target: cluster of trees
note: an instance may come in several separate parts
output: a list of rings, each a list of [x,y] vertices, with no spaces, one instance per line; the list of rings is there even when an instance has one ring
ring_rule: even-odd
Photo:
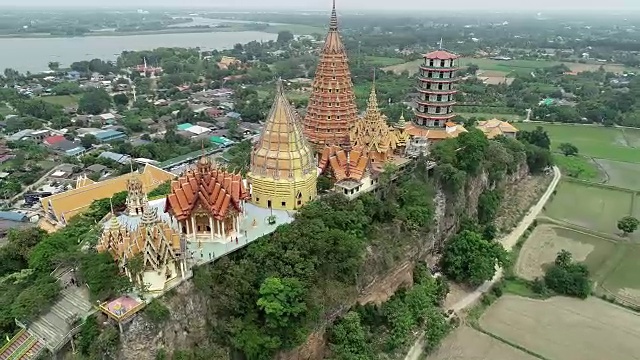
[[[215,267],[198,267],[194,274],[194,284],[204,295],[211,298],[209,315],[215,318],[217,338],[221,341],[221,345],[230,347],[253,359],[270,359],[278,350],[291,348],[303,342],[310,331],[330,313],[336,304],[328,298],[345,296],[357,280],[364,262],[367,245],[375,247],[381,226],[401,227],[419,233],[427,231],[434,214],[431,194],[424,189],[432,187],[422,180],[411,178],[402,181],[395,190],[386,192],[384,201],[368,194],[351,201],[338,194],[328,195],[305,206],[297,215],[293,223],[281,226],[267,238],[253,243],[244,250],[218,260]],[[387,244],[387,250],[392,251],[393,246],[402,247],[401,240]]]
[[[59,294],[59,285],[49,274],[58,266],[66,266],[78,269],[79,280],[89,285],[90,292],[93,300],[102,300],[130,289],[129,280],[120,274],[118,267],[109,254],[100,254],[94,251],[82,251],[81,246],[86,243],[95,244],[100,232],[95,223],[103,218],[110,210],[110,203],[124,208],[125,192],[117,194],[111,199],[96,200],[86,212],[71,219],[66,227],[54,233],[48,234],[38,229],[10,230],[8,244],[0,248],[0,336],[11,336],[16,330],[14,319],[27,320],[47,310]]]
[[[543,279],[538,278],[533,281],[533,290],[541,294],[545,294],[550,290],[558,294],[576,297],[584,299],[591,293],[592,284],[589,278],[589,271],[585,264],[572,261],[572,254],[565,250],[563,250],[558,253],[554,262],[546,271]]]
[[[329,344],[332,352],[330,358],[338,360],[365,360],[386,358],[391,354],[413,341],[417,330],[424,331],[426,346],[428,351],[435,349],[452,327],[440,308],[448,291],[448,286],[441,276],[436,279],[432,278],[427,267],[420,263],[414,270],[414,282],[411,288],[398,290],[389,300],[380,305],[368,304],[364,306],[359,305],[350,310],[347,314],[335,322],[329,330]]]

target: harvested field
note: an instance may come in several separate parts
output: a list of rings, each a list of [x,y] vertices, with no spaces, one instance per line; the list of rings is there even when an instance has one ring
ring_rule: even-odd
[[[618,234],[617,221],[631,213],[633,193],[591,185],[566,181],[561,181],[552,200],[545,207],[545,215],[583,227],[610,234]]]
[[[478,331],[466,326],[461,326],[449,335],[442,343],[438,349],[427,358],[429,360],[534,360],[536,358],[513,347]]]
[[[512,296],[504,296],[487,310],[480,320],[481,327],[491,333],[549,359],[568,360],[635,359],[640,359],[640,344],[637,340],[640,336],[640,317],[634,312],[592,297],[583,300],[561,297],[555,297],[544,301]]]
[[[598,164],[608,175],[608,180],[607,184],[610,185],[635,190],[640,190],[640,163],[632,163],[601,159],[597,159],[595,160]]]
[[[518,224],[522,216],[540,197],[548,187],[552,179],[552,176],[528,176],[527,178],[513,185],[507,186],[504,193],[504,199],[511,199],[502,203],[497,213],[495,223],[496,228],[500,231],[506,232]]]
[[[600,238],[566,228],[544,224],[538,226],[533,232],[523,246],[517,261],[515,269],[518,276],[530,280],[543,275],[545,265],[553,263],[558,252],[566,250],[572,253],[574,260],[585,263],[593,275],[598,275],[616,250],[617,243],[609,240]]]

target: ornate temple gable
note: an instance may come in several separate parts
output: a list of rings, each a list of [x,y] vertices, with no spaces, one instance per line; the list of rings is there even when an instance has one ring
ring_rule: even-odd
[[[130,216],[138,216],[142,215],[144,207],[148,204],[148,200],[146,194],[144,190],[143,184],[139,177],[132,175],[133,176],[126,181],[127,194],[126,205],[127,211]]]
[[[260,176],[274,179],[291,180],[297,179],[315,171],[315,162],[312,149],[305,139],[297,114],[284,95],[282,81],[278,80],[275,99],[260,137],[254,148],[251,159],[250,170],[251,176]]]
[[[357,120],[358,112],[346,52],[340,37],[334,1],[329,28],[316,70],[306,114],[303,122],[305,135],[310,143],[315,146],[320,152],[324,145],[341,144],[348,142],[349,132]]]
[[[242,212],[242,202],[249,197],[240,175],[231,173],[213,166],[204,155],[199,161],[195,170],[190,170],[171,184],[171,192],[167,197],[165,212],[169,213],[179,221],[188,219],[195,210],[198,205],[215,219],[222,220],[230,207],[235,208],[238,212]]]
[[[97,247],[98,252],[108,251],[120,267],[125,267],[127,261],[140,254],[144,255],[144,270],[159,270],[169,262],[178,260],[178,255],[181,250],[180,241],[180,235],[159,219],[156,209],[151,209],[145,204],[141,220],[138,226],[130,231],[121,225],[114,214],[109,224],[105,229]]]
[[[375,161],[385,161],[388,155],[395,149],[397,142],[395,132],[391,130],[387,124],[387,120],[386,116],[382,114],[378,106],[375,88],[375,80],[371,90],[366,112],[363,117],[358,120],[350,133],[350,139],[352,144],[363,147],[369,151],[369,157]]]

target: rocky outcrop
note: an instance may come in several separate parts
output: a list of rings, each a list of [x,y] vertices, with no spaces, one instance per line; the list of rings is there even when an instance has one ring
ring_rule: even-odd
[[[438,258],[437,253],[446,240],[457,231],[461,214],[476,216],[479,195],[490,186],[487,175],[483,173],[468,181],[464,190],[454,197],[438,191],[435,197],[435,223],[431,232],[426,234],[415,234],[415,240],[403,250],[399,260],[387,267],[378,266],[377,271],[370,271],[378,265],[375,259],[364,265],[366,269],[360,273],[366,274],[358,282],[358,294],[334,311],[327,318],[329,322],[347,311],[353,304],[381,303],[387,300],[401,287],[412,282],[413,270],[415,265],[420,262],[426,262],[431,266],[435,265]],[[127,327],[122,336],[122,348],[118,359],[154,360],[159,349],[165,349],[169,354],[178,349],[188,349],[197,346],[208,346],[206,317],[207,307],[207,299],[194,289],[193,283],[189,281],[181,285],[162,298],[162,302],[171,310],[171,319],[158,327],[148,321],[144,315],[138,316]],[[304,344],[293,350],[280,353],[277,360],[317,360],[324,358],[326,351],[326,342],[325,325],[312,333]],[[519,171],[506,178],[500,186],[516,183],[527,176],[528,170],[524,164]],[[374,250],[367,249],[372,258]]]
[[[171,318],[160,325],[156,325],[147,319],[144,313],[137,316],[125,327],[121,337],[121,347],[118,359],[147,360],[155,360],[158,352],[163,348],[168,354],[177,349],[184,349],[206,345],[207,337],[206,319],[207,299],[203,297],[195,289],[192,281],[186,281],[167,293],[161,299],[162,303],[168,308],[171,314]]]

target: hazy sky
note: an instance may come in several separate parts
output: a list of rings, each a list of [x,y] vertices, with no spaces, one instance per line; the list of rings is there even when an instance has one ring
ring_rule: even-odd
[[[505,10],[529,10],[546,11],[571,9],[578,10],[640,10],[640,0],[609,0],[603,1],[591,0],[438,0],[427,1],[423,0],[337,0],[337,8],[345,10],[406,9],[427,10],[431,8],[447,8],[459,10],[470,9]],[[52,7],[57,6],[74,7],[78,6],[85,7],[138,7],[142,8],[163,6],[180,7],[205,7],[263,9],[270,7],[274,9],[299,9],[318,10],[330,8],[332,0],[241,0],[237,1],[221,0],[81,0],[0,0],[0,6],[23,7]]]

